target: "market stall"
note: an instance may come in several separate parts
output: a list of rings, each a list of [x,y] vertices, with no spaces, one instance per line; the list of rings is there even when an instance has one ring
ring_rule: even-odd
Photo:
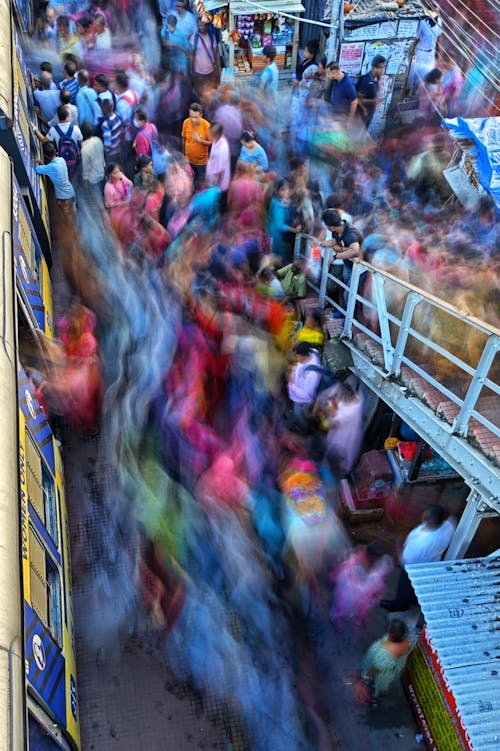
[[[441,123],[448,132],[456,147],[448,168],[443,173],[447,181],[462,205],[467,209],[476,207],[479,197],[485,193],[489,193],[500,209],[500,117],[465,119],[461,118],[445,119]]]
[[[236,75],[247,75],[260,72],[265,66],[265,60],[262,54],[263,48],[267,45],[275,45],[277,52],[276,61],[278,68],[295,70],[297,59],[299,40],[299,14],[305,10],[301,2],[281,0],[261,0],[261,2],[229,2],[229,20],[228,37],[229,51],[227,64],[230,69],[234,69]]]
[[[420,0],[407,0],[396,10],[388,8],[393,3],[381,3],[376,0],[360,0],[351,11],[345,13],[341,24],[339,61],[341,69],[355,81],[361,75],[369,71],[374,55],[381,55],[387,59],[386,69],[381,81],[379,93],[379,103],[370,126],[370,132],[374,137],[382,134],[389,118],[396,120],[400,118],[400,110],[398,106],[405,98],[408,76],[419,34],[420,24],[433,17],[426,4]],[[330,20],[331,15],[332,1],[328,0],[325,9],[323,20]]]
[[[500,647],[498,639],[500,558],[498,552],[490,557],[410,565],[407,570],[426,622],[415,649],[409,657],[404,682],[406,690],[429,749],[436,751],[498,751],[500,735]]]

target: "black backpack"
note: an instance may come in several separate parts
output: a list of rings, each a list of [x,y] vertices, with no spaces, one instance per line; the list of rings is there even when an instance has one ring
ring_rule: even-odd
[[[68,169],[68,176],[71,178],[75,173],[80,160],[80,153],[76,142],[72,139],[73,125],[70,126],[65,134],[58,125],[56,125],[55,129],[59,136],[58,151],[58,156],[62,157],[65,161]]]

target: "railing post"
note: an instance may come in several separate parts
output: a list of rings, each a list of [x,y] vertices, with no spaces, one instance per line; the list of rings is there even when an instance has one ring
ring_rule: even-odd
[[[389,373],[392,371],[393,353],[389,323],[387,312],[387,308],[384,290],[385,280],[383,276],[375,271],[374,278],[375,296],[377,307],[377,311],[381,335],[384,358],[384,367],[386,372]]]
[[[462,557],[467,550],[477,530],[481,518],[479,514],[479,507],[481,499],[479,492],[473,489],[468,497],[466,506],[463,512],[444,558],[444,560],[454,560]]]
[[[421,296],[414,292],[410,292],[406,299],[401,320],[401,324],[394,349],[392,362],[391,375],[399,376],[400,372],[402,359],[405,349],[409,334],[410,326],[412,321],[414,310],[421,300]]]
[[[467,434],[469,419],[479,397],[490,368],[499,346],[499,338],[495,335],[491,335],[485,345],[475,372],[466,395],[459,412],[452,426],[452,433],[465,437]]]
[[[324,310],[329,270],[329,264],[330,252],[328,248],[322,248],[323,253],[322,258],[322,265],[320,285],[319,300],[319,307]]]
[[[359,286],[359,282],[363,269],[361,263],[355,262],[353,265],[351,280],[349,285],[343,293],[348,295],[348,301],[346,310],[346,314],[343,337],[351,339],[352,337],[352,322],[354,318],[355,307],[357,300],[357,294]]]
[[[294,260],[297,260],[300,254],[301,242],[302,237],[302,233],[297,233],[295,236],[294,245],[294,249],[293,256]]]

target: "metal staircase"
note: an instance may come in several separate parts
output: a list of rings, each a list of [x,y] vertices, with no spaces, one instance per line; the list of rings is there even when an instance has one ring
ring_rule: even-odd
[[[448,560],[463,557],[482,517],[500,515],[500,356],[500,331],[404,281],[365,262],[355,262],[349,288],[328,273],[328,259],[324,257],[318,282],[310,285],[318,294],[321,309],[328,303],[345,314],[343,325],[333,321],[326,326],[350,349],[355,374],[461,475],[471,490],[466,507],[446,556]],[[310,237],[297,235],[295,256],[306,255]],[[327,293],[327,289],[333,294],[342,288],[347,304],[344,308]]]

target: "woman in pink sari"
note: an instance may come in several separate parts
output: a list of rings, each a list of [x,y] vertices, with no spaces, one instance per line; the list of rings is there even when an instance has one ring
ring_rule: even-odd
[[[133,222],[133,213],[130,209],[130,203],[132,195],[132,182],[123,174],[119,165],[112,162],[107,166],[107,180],[104,190],[104,200],[105,206],[108,210],[112,227],[117,237],[122,244],[126,246],[130,241]]]

